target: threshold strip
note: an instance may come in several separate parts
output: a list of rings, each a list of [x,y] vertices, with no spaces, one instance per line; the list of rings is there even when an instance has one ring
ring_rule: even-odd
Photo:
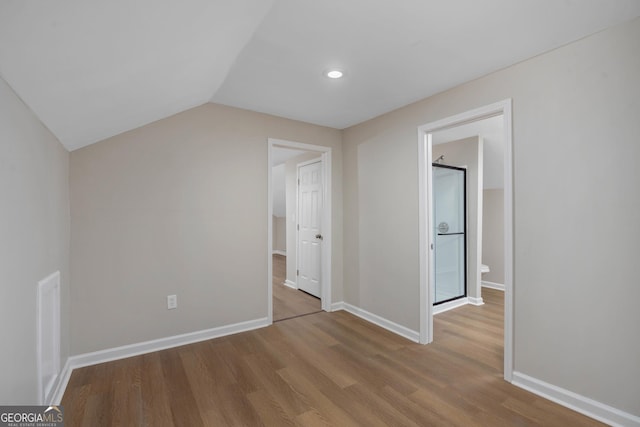
[[[319,310],[313,312],[301,314],[285,318],[276,320],[273,321],[273,323],[281,322],[281,321],[293,319],[297,318],[314,314],[320,313],[324,310]]]

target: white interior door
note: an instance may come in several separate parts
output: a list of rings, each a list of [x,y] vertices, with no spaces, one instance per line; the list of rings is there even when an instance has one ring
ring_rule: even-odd
[[[321,297],[321,251],[322,245],[321,222],[321,215],[323,204],[323,185],[321,161],[303,165],[298,167],[298,249],[298,288],[319,298]]]

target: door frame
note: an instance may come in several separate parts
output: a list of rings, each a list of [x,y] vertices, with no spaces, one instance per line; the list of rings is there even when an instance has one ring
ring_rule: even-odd
[[[268,324],[273,324],[273,267],[272,258],[273,238],[272,223],[273,209],[272,200],[273,196],[272,179],[272,152],[274,148],[288,148],[315,152],[319,154],[323,176],[323,184],[324,202],[322,212],[322,228],[323,242],[321,256],[321,308],[325,311],[331,311],[331,292],[332,284],[331,279],[332,267],[331,263],[332,257],[332,181],[331,177],[332,165],[332,148],[328,147],[273,138],[268,138],[267,169],[267,181],[268,185],[267,202],[267,289]]]
[[[420,343],[427,344],[433,342],[433,333],[434,269],[434,261],[433,210],[431,167],[433,161],[432,150],[432,133],[442,130],[500,115],[503,117],[504,151],[504,277],[505,284],[504,323],[504,379],[511,383],[513,376],[514,314],[513,251],[513,168],[512,145],[512,99],[507,99],[502,101],[471,110],[423,125],[418,127],[419,183],[419,242],[420,264]]]

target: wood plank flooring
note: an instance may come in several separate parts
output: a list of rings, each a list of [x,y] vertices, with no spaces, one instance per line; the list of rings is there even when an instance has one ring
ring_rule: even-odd
[[[266,328],[130,358],[74,370],[62,402],[68,426],[317,426],[442,426],[596,426],[597,422],[507,383],[502,378],[502,292],[486,289],[484,306],[465,306],[435,316],[435,342],[427,346],[415,344],[345,312],[319,313],[282,321]]]
[[[273,254],[273,321],[277,321],[321,311],[321,300],[303,292],[289,287],[283,284],[286,278],[286,257],[278,254]]]

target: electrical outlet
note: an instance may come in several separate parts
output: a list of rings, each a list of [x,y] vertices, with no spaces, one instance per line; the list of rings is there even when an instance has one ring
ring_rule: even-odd
[[[168,295],[167,298],[167,308],[170,309],[176,309],[177,307],[177,295]]]

